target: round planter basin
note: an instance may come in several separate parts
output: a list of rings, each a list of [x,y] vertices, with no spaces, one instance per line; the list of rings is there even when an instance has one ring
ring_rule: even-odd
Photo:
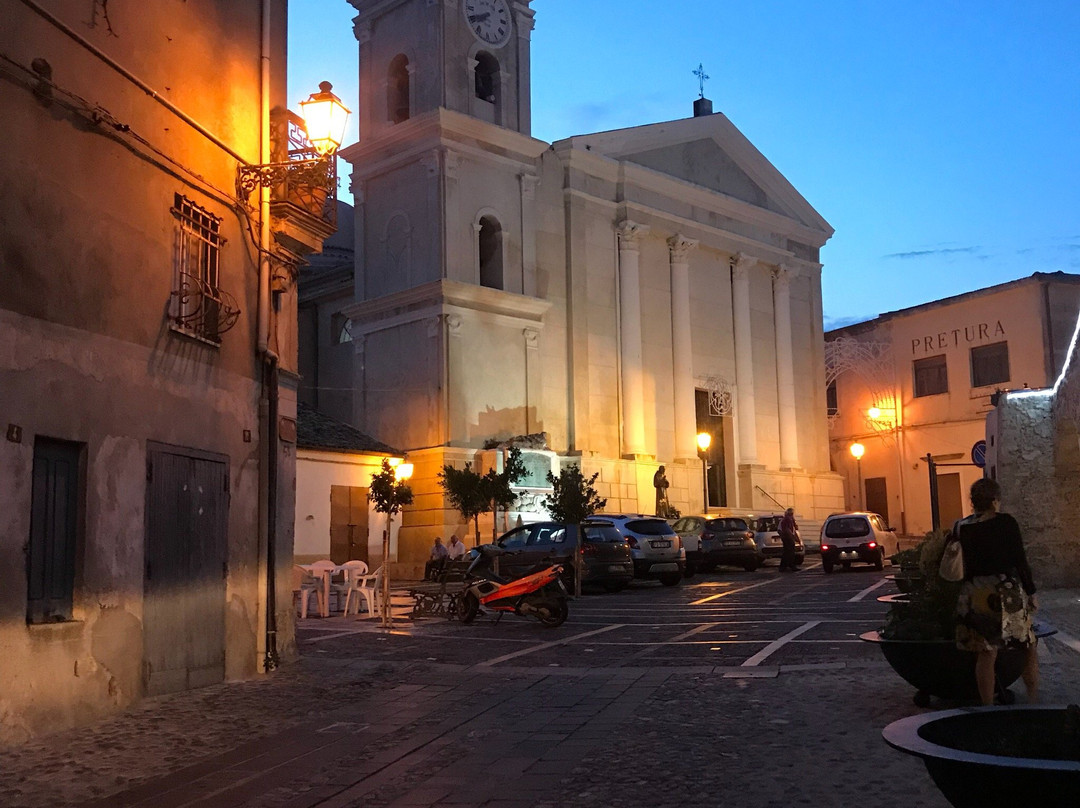
[[[1080,735],[1076,726],[1077,718],[1068,716],[1065,706],[1018,706],[965,708],[934,712],[899,720],[888,725],[883,731],[883,738],[894,748],[921,758],[935,783],[955,808],[987,808],[1029,806],[1044,808],[1076,808],[1080,803]]]
[[[893,670],[919,691],[920,696],[930,696],[952,701],[971,701],[979,699],[975,681],[975,653],[959,650],[953,640],[892,640],[883,638],[877,630],[860,635],[861,640],[877,644]],[[998,653],[995,670],[999,688],[1008,688],[1020,677],[1025,661],[1025,651],[1021,649],[1006,649]],[[924,698],[916,700],[921,704],[926,703]]]

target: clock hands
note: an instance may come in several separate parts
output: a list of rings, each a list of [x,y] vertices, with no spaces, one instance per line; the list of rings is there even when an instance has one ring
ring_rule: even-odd
[[[479,14],[469,15],[468,19],[472,23],[482,22],[486,20],[491,17],[491,12],[486,12]]]

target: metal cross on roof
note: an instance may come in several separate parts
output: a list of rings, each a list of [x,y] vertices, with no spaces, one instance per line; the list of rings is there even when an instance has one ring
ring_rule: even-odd
[[[703,66],[700,62],[698,68],[692,72],[699,79],[699,97],[704,98],[704,82],[712,78],[704,72]]]

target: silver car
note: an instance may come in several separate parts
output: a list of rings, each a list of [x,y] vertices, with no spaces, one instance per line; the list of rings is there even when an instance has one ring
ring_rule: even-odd
[[[776,558],[781,559],[783,552],[783,545],[779,532],[779,524],[783,515],[771,515],[750,519],[750,528],[753,532],[755,543],[766,559]],[[805,559],[805,550],[797,531],[795,547],[795,565],[801,565]]]
[[[596,514],[585,524],[604,523],[614,526],[629,544],[634,566],[634,576],[639,579],[658,580],[665,586],[676,586],[682,578],[685,567],[685,556],[680,539],[666,519],[640,514]]]

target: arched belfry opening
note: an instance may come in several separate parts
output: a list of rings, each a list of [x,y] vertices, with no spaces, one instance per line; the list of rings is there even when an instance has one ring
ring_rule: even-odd
[[[388,70],[387,83],[387,105],[388,119],[393,123],[400,123],[410,118],[410,84],[409,59],[403,54],[399,54],[391,60]]]
[[[493,104],[498,108],[500,83],[500,66],[498,61],[492,54],[482,51],[476,54],[476,64],[474,69],[475,83],[475,94],[478,99]]]
[[[494,216],[486,215],[480,218],[477,231],[478,235],[479,279],[482,286],[503,290],[503,231],[500,223]]]

